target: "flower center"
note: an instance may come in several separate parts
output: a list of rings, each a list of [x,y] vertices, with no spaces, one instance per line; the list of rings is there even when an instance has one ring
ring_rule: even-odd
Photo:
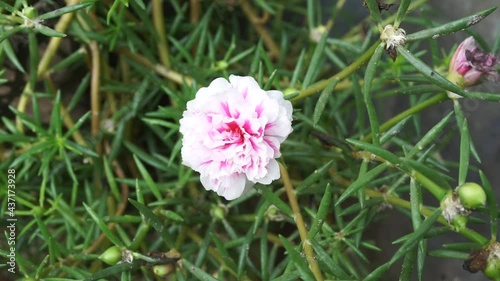
[[[223,140],[228,144],[241,144],[245,141],[244,134],[245,134],[242,130],[240,126],[234,121],[231,122],[226,124],[227,128],[225,130],[225,136]]]

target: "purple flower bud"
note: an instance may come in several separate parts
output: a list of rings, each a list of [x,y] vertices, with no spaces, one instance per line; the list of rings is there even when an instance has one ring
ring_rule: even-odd
[[[449,79],[458,85],[464,87],[470,86],[476,84],[481,77],[484,77],[488,80],[493,81],[497,81],[499,78],[498,72],[496,66],[499,62],[498,58],[492,54],[483,52],[479,47],[472,36],[463,41],[456,50],[450,63],[449,74]]]

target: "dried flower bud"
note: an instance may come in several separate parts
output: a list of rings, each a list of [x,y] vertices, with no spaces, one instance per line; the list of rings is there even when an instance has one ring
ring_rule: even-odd
[[[459,196],[455,193],[452,193],[447,196],[444,199],[441,203],[441,206],[443,210],[442,214],[444,218],[449,222],[447,223],[452,223],[455,227],[459,228],[463,226],[466,221],[457,217],[462,216],[467,216],[470,214],[470,210],[465,209],[460,200]]]
[[[483,52],[479,47],[472,36],[463,41],[456,50],[450,62],[448,79],[463,88],[476,84],[482,76],[488,80],[493,81],[497,81],[499,77],[496,67],[499,61],[493,54]]]
[[[490,253],[488,249],[487,248],[485,249],[475,250],[470,253],[468,257],[464,262],[462,268],[463,266],[463,269],[471,273],[476,273],[481,270],[484,270]]]
[[[265,214],[266,218],[270,220],[271,221],[282,221],[286,218],[285,217],[281,211],[274,205],[270,205],[266,211]]]
[[[406,42],[406,31],[401,28],[395,28],[391,25],[387,25],[384,29],[381,34],[381,39],[385,44],[386,53],[391,57],[394,62],[397,57],[397,53],[396,49],[397,47],[405,44]]]
[[[311,41],[316,42],[314,43],[319,43],[323,35],[324,34],[328,32],[328,30],[324,25],[320,25],[318,26],[312,30],[311,31],[309,35]]]

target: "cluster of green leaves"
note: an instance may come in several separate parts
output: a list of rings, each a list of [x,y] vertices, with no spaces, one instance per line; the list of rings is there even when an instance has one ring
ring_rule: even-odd
[[[465,259],[471,250],[483,248],[490,240],[464,226],[458,227],[444,221],[439,204],[455,186],[466,182],[471,157],[481,161],[474,147],[460,103],[428,131],[423,133],[419,112],[447,99],[446,90],[465,97],[499,101],[500,95],[465,91],[444,78],[447,60],[435,43],[428,51],[420,50],[420,42],[467,28],[494,11],[495,7],[447,24],[437,24],[421,13],[413,17],[408,11],[425,6],[427,1],[401,1],[396,14],[381,13],[375,0],[366,1],[372,28],[367,29],[364,21],[336,40],[324,34],[319,42],[310,41],[309,34],[322,23],[331,28],[338,24],[347,9],[343,0],[326,7],[314,0],[196,1],[69,1],[68,5],[39,16],[30,11],[26,1],[18,0],[7,3],[0,0],[0,60],[8,71],[27,74],[28,80],[16,103],[9,108],[13,118],[2,116],[0,131],[0,171],[16,170],[17,277],[33,280],[156,280],[156,266],[172,266],[168,280],[359,280],[383,280],[397,261],[404,260],[399,280],[410,280],[414,274],[422,281],[426,256]],[[227,77],[231,74],[255,76],[264,89],[280,89],[294,104],[294,132],[282,146],[283,160],[298,198],[287,197],[281,181],[268,186],[257,186],[255,190],[230,203],[203,189],[196,174],[182,164],[178,122],[186,105],[199,88],[217,77]],[[381,250],[365,236],[373,222],[381,218],[383,208],[389,204],[407,216],[415,231],[393,242],[401,247],[383,263],[369,259],[369,252]],[[407,45],[397,47],[398,58],[394,62],[386,58],[379,33],[387,23],[399,27],[409,21],[423,30],[407,36]],[[461,143],[458,180],[449,176],[452,166],[435,157],[441,137],[459,131]],[[489,203],[477,211],[490,216],[491,241],[496,240],[498,211],[493,190],[483,172],[479,172]],[[385,122],[380,122],[379,102],[396,95],[408,99],[409,108]],[[449,245],[429,252],[426,240],[456,231],[472,242]],[[109,266],[98,259],[99,255],[115,245],[134,260]],[[18,57],[12,46],[13,35],[27,37],[27,58]],[[1,218],[6,217],[7,192],[3,187],[7,180],[6,172],[0,174]],[[70,73],[70,89],[53,82],[63,73]],[[182,260],[160,258],[152,252],[168,253],[174,249]],[[298,200],[305,225],[298,218],[290,200]],[[59,38],[66,35],[70,50],[58,50]],[[434,58],[432,68],[420,59],[427,52]],[[60,20],[55,28],[44,25],[50,17]],[[307,241],[300,237],[298,228],[307,227]],[[424,202],[425,189],[438,200]],[[40,57],[40,41],[49,40]],[[320,273],[310,265],[310,257],[317,263]],[[499,35],[491,52],[499,51]],[[64,58],[52,62],[53,56],[65,53]],[[9,251],[1,246],[0,256],[6,257]],[[313,254],[304,251],[305,243],[313,248]],[[323,10],[330,9],[329,18],[324,18]],[[41,113],[49,106],[50,117]],[[480,219],[469,218],[471,224]]]

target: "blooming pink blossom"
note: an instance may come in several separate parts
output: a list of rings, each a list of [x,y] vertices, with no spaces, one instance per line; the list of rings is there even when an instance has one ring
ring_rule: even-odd
[[[472,36],[463,41],[458,47],[451,60],[449,70],[449,76],[450,80],[460,86],[465,87],[470,86],[478,82],[481,77],[485,77],[486,79],[494,81],[498,80],[498,74],[496,67],[498,60],[493,54],[485,53],[480,49]]]
[[[184,165],[188,166],[200,173],[200,180],[206,190],[212,190],[229,200],[237,198],[252,187],[255,183],[268,184],[280,177],[279,167],[275,158],[280,157],[280,145],[292,131],[291,123],[292,119],[292,104],[283,98],[282,92],[273,90],[265,91],[260,88],[254,78],[231,75],[228,82],[225,78],[217,78],[207,87],[202,88],[198,91],[194,100],[189,101],[180,121],[180,132],[183,136],[181,153]]]

